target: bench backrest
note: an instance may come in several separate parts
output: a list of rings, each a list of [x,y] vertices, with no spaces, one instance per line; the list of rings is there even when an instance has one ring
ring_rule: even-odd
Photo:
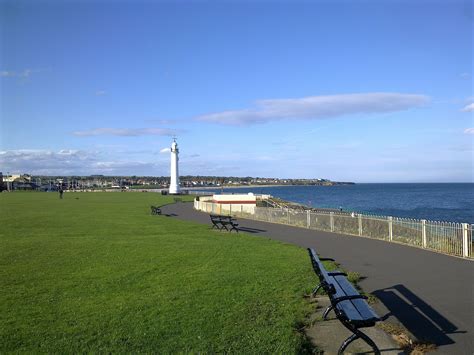
[[[322,262],[319,258],[314,250],[315,249],[308,248],[308,249],[313,267],[313,269],[317,275],[321,280],[321,281],[325,281],[328,282],[330,277]]]
[[[217,215],[211,214],[209,215],[211,219],[211,220],[215,220],[222,221],[232,220],[232,218],[231,216]]]

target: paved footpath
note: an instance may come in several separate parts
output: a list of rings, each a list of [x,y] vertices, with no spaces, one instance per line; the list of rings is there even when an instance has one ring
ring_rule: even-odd
[[[438,345],[438,354],[474,354],[474,262],[444,255],[412,247],[371,239],[313,230],[245,219],[238,219],[240,230],[260,236],[294,244],[303,247],[313,247],[323,257],[334,258],[344,269],[360,273],[364,278],[359,284],[364,290],[377,296],[381,301],[375,307],[380,316],[387,315],[390,322],[399,322],[416,337]],[[172,217],[210,225],[209,215],[194,210],[192,203],[178,203],[162,207],[163,214]]]

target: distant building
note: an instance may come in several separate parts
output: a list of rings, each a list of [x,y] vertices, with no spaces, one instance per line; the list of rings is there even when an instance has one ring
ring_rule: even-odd
[[[23,179],[18,179],[11,183],[11,189],[14,190],[36,190],[40,187],[36,184],[31,182],[26,181]]]
[[[3,177],[3,181],[6,182],[12,183],[13,182],[16,180],[21,178],[21,175],[19,174],[8,174],[7,176]]]

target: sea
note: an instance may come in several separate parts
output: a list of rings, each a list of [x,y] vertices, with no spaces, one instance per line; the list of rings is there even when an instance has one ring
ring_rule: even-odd
[[[346,211],[398,217],[474,224],[474,183],[363,183],[352,185],[318,186],[284,186],[227,188],[212,190],[217,193],[223,191],[229,193],[245,193],[252,192],[258,194],[268,194],[281,199],[298,203],[313,207],[342,209]]]

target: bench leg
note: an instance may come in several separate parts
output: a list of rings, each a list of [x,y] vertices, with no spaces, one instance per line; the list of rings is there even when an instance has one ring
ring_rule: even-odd
[[[319,290],[319,289],[324,285],[320,284],[318,285],[313,289],[312,294],[314,296],[316,295]]]
[[[342,322],[345,327],[354,333],[346,339],[343,343],[339,349],[338,354],[339,355],[343,355],[344,352],[347,347],[354,341],[360,338],[361,339],[365,341],[368,345],[372,347],[373,350],[375,355],[380,355],[380,351],[377,346],[370,337],[369,337],[361,331],[354,327],[348,323],[344,322]]]
[[[329,305],[331,306],[328,306],[324,312],[322,318],[323,316],[323,320],[327,320],[327,317],[329,313],[333,308],[333,305]]]

